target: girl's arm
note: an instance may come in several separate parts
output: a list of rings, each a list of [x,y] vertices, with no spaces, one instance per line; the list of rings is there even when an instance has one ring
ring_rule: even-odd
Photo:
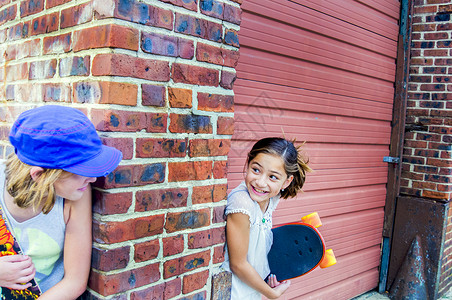
[[[289,286],[291,282],[284,282],[277,286],[272,288],[262,279],[255,269],[251,266],[247,260],[247,255],[249,242],[250,226],[249,216],[241,213],[233,213],[227,215],[227,224],[226,228],[227,242],[230,263],[230,267],[233,273],[241,279],[245,283],[259,292],[269,299],[276,299],[282,295]]]
[[[39,300],[52,299],[75,299],[83,293],[86,289],[90,269],[92,242],[92,234],[91,189],[89,184],[87,189],[84,193],[81,199],[74,201],[65,200],[65,206],[69,205],[64,209],[69,209],[69,217],[67,221],[64,248],[64,276],[62,280],[39,297]]]

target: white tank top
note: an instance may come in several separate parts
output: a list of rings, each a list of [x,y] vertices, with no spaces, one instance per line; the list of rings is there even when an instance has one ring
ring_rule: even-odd
[[[0,164],[0,200],[3,210],[7,217],[13,232],[20,246],[25,254],[31,257],[36,269],[36,274],[35,278],[42,292],[45,292],[61,280],[64,275],[63,251],[66,226],[64,220],[64,199],[60,197],[56,198],[55,204],[51,211],[47,214],[42,213],[30,219],[23,222],[17,222],[11,215],[7,209],[4,201],[5,169],[4,160]]]

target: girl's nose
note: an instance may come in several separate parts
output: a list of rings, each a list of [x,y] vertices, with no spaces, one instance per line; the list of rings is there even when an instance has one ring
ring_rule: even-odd
[[[260,187],[264,187],[266,185],[265,176],[260,176],[257,181],[257,182]]]

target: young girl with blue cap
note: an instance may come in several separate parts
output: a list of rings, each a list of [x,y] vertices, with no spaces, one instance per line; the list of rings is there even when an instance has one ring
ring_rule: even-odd
[[[43,293],[39,299],[75,299],[85,291],[90,269],[92,241],[91,225],[92,221],[90,184],[100,176],[105,176],[115,169],[123,157],[121,152],[114,148],[103,145],[92,123],[83,113],[76,109],[57,105],[46,105],[23,112],[12,126],[9,138],[15,150],[0,167],[0,204],[16,238],[25,255],[0,256],[0,287],[22,290],[29,287],[29,281],[34,277]]]

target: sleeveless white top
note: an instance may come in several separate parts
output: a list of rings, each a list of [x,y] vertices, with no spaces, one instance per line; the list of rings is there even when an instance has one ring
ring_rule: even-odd
[[[54,207],[47,215],[42,213],[30,219],[23,222],[17,222],[11,215],[7,209],[4,200],[5,167],[4,163],[0,163],[0,200],[4,213],[5,213],[12,228],[13,233],[17,240],[24,254],[30,256],[36,269],[36,273],[35,278],[42,292],[45,292],[61,280],[64,275],[63,251],[66,226],[64,220],[64,198],[57,196]]]
[[[249,243],[247,257],[248,261],[264,280],[269,275],[270,271],[268,263],[267,255],[273,243],[273,236],[271,231],[272,225],[272,214],[279,202],[279,195],[271,198],[266,212],[262,213],[259,204],[250,198],[248,191],[243,181],[239,186],[232,190],[228,197],[225,213],[227,215],[233,213],[242,213],[247,215],[250,220],[250,230]],[[262,295],[242,281],[233,273],[232,280],[231,300],[239,300],[262,299]],[[230,271],[228,250],[226,245],[225,260],[222,266],[226,270]]]

